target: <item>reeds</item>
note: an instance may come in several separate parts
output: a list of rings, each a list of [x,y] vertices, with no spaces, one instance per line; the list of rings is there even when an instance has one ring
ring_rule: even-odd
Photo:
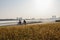
[[[20,26],[21,25],[9,26],[1,26],[0,29],[0,40],[60,40],[60,23],[51,23],[47,24],[41,24],[29,25],[22,25]]]

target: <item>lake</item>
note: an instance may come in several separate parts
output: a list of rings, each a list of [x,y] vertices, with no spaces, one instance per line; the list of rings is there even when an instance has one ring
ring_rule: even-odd
[[[9,25],[14,25],[18,24],[19,20],[14,20],[16,21],[0,21],[0,26]],[[54,20],[26,20],[26,23],[38,23],[49,22],[54,22]],[[21,21],[23,25],[23,20],[21,20]]]

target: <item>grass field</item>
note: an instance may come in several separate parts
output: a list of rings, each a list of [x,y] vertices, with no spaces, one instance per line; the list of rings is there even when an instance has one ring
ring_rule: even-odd
[[[60,23],[50,23],[46,24],[40,24],[28,25],[21,25],[9,26],[1,26],[0,29],[0,40],[60,40]]]

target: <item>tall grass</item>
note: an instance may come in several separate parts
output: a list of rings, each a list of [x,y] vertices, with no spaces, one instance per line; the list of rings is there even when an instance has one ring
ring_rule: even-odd
[[[51,23],[47,24],[41,24],[29,25],[22,25],[20,26],[21,25],[9,26],[1,26],[0,29],[0,40],[60,40],[60,23]]]

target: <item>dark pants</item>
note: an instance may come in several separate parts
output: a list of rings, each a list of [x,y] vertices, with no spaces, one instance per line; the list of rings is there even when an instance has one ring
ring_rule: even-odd
[[[17,23],[20,25],[21,25],[21,22]]]

